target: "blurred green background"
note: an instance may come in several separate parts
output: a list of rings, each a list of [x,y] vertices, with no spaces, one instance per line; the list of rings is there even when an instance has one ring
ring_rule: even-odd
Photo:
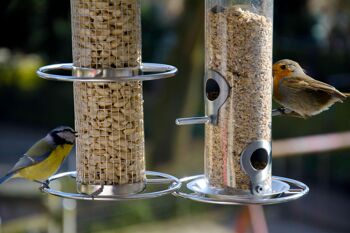
[[[72,60],[69,0],[52,1],[32,0],[3,0],[0,15],[1,34],[0,41],[0,156],[0,175],[4,174],[30,145],[57,125],[74,125],[74,116],[72,84],[47,81],[38,78],[34,72],[41,65],[68,62]],[[146,145],[148,169],[170,173],[180,177],[203,173],[203,126],[176,127],[174,122],[177,117],[200,115],[205,111],[202,92],[204,64],[204,0],[142,0],[143,61],[171,64],[180,69],[175,79],[144,83]],[[51,197],[40,193],[37,186],[29,182],[12,181],[0,188],[0,232],[99,232],[234,232],[239,218],[243,216],[244,208],[240,207],[202,204],[169,196],[156,199],[121,203],[77,202]],[[274,61],[285,58],[296,60],[306,69],[311,76],[336,86],[339,90],[350,92],[350,0],[275,0],[274,28]],[[330,232],[335,233],[350,232],[349,212],[350,170],[349,148],[340,151],[275,159],[273,163],[273,174],[300,180],[310,185],[311,192],[304,199],[284,204],[264,207],[269,232]],[[273,140],[325,133],[350,131],[350,100],[310,119],[273,118]],[[66,162],[62,170],[75,170],[74,154]]]

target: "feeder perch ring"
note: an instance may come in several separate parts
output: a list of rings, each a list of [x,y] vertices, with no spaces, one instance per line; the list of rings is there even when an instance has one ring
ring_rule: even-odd
[[[63,81],[74,82],[76,81],[81,82],[113,82],[136,81],[147,81],[167,78],[175,76],[177,72],[177,68],[173,66],[169,65],[154,63],[143,63],[141,67],[133,68],[114,68],[100,69],[75,67],[72,63],[62,63],[60,64],[56,64],[44,66],[39,68],[37,72],[37,75],[42,78],[49,80]],[[60,75],[56,73],[60,71],[71,71],[76,76],[68,75]]]
[[[148,192],[147,189],[141,192],[129,195],[105,195],[101,196],[97,195],[95,196],[87,194],[77,193],[72,193],[60,191],[50,187],[50,183],[56,180],[59,180],[63,178],[68,177],[75,179],[77,174],[76,171],[71,171],[57,174],[53,176],[48,179],[48,183],[44,184],[41,188],[42,191],[49,194],[63,198],[73,199],[78,200],[85,200],[108,201],[123,201],[144,199],[148,199],[158,197],[165,195],[170,194],[177,190],[181,187],[181,183],[179,179],[171,175],[163,173],[151,171],[146,171],[146,176],[151,177],[157,177],[155,178],[146,178],[146,187],[149,186],[164,185],[168,184],[167,188],[158,191],[154,191]]]
[[[279,188],[281,192],[277,191],[272,191],[271,196],[255,196],[249,193],[217,193],[211,192],[211,188],[207,184],[202,182],[203,180],[205,183],[205,175],[197,175],[195,176],[185,177],[180,179],[181,182],[187,186],[187,192],[178,190],[173,193],[172,195],[200,202],[213,204],[234,205],[248,205],[252,204],[261,205],[266,205],[282,203],[287,202],[301,198],[309,192],[309,188],[301,182],[292,179],[275,176],[272,176],[272,189],[274,189],[274,186]],[[193,183],[199,183],[200,182],[203,184],[196,187],[198,188],[193,188]]]

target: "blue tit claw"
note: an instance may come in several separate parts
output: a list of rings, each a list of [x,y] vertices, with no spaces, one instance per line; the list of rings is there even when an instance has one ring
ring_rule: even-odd
[[[35,180],[34,181],[40,184],[42,185],[39,187],[39,189],[42,193],[44,189],[49,189],[49,180],[47,180],[43,182]]]
[[[45,180],[43,183],[43,185],[45,188],[49,188],[49,185],[50,181],[49,180]]]

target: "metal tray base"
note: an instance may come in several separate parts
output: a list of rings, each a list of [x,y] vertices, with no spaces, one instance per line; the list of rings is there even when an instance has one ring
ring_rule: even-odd
[[[187,188],[192,191],[199,193],[204,194],[210,197],[216,198],[223,199],[223,200],[232,198],[234,201],[239,195],[239,198],[246,199],[253,199],[258,196],[253,195],[249,190],[245,191],[228,190],[223,188],[217,188],[210,186],[204,177],[201,178],[195,179],[187,183]],[[286,192],[290,189],[290,185],[287,183],[273,178],[272,183],[272,187],[270,191],[266,193],[261,195],[260,198],[270,198],[278,196],[285,192]]]
[[[105,191],[103,186],[100,186],[102,189],[101,193],[93,194],[87,194],[72,192],[64,192],[51,187],[50,188],[50,184],[55,181],[67,177],[74,179],[76,179],[76,171],[72,171],[70,172],[60,173],[49,178],[47,183],[42,185],[41,190],[46,193],[59,197],[80,200],[110,201],[124,201],[131,200],[148,199],[158,197],[165,195],[170,194],[177,190],[181,187],[181,183],[179,179],[171,175],[163,173],[151,171],[146,171],[146,179],[145,184],[146,188],[142,191],[138,193],[131,194],[115,195],[107,195]],[[150,191],[149,188],[157,188],[157,191]],[[166,188],[158,186],[163,186],[166,185]]]
[[[187,190],[182,191],[178,190],[173,193],[173,195],[196,201],[207,203],[219,204],[228,205],[246,205],[253,204],[264,205],[281,203],[290,201],[295,200],[305,195],[309,192],[309,188],[304,184],[298,181],[291,179],[281,177],[273,176],[272,179],[272,183],[273,185],[271,193],[265,196],[255,196],[246,192],[239,193],[235,194],[229,193],[225,193],[225,189],[214,189],[208,186],[205,180],[204,175],[198,175],[179,179],[182,183],[186,184]]]

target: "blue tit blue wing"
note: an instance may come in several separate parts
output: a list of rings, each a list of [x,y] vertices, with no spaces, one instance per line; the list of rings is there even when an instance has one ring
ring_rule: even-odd
[[[9,173],[14,172],[16,172],[26,167],[34,165],[48,158],[51,153],[55,148],[55,146],[50,143],[44,138],[43,138],[33,145],[19,160],[9,172]]]
[[[15,173],[16,172],[10,172],[8,173],[4,176],[0,178],[0,184],[4,183],[5,182],[11,178]]]
[[[12,172],[16,172],[22,169],[39,163],[49,157],[51,153],[51,151],[46,152],[46,153],[39,156],[32,157],[27,155],[25,155],[22,157],[20,159],[9,172],[10,173]]]
[[[48,152],[40,156],[31,157],[27,155],[25,155],[22,157],[20,159],[8,173],[4,176],[0,178],[0,185],[8,180],[19,171],[22,169],[36,164],[39,163],[47,158],[51,153],[51,151],[48,151]]]
[[[55,146],[54,143],[45,138],[43,138],[37,142],[24,154],[33,158],[35,157],[39,157],[50,152],[56,148],[56,144]]]

